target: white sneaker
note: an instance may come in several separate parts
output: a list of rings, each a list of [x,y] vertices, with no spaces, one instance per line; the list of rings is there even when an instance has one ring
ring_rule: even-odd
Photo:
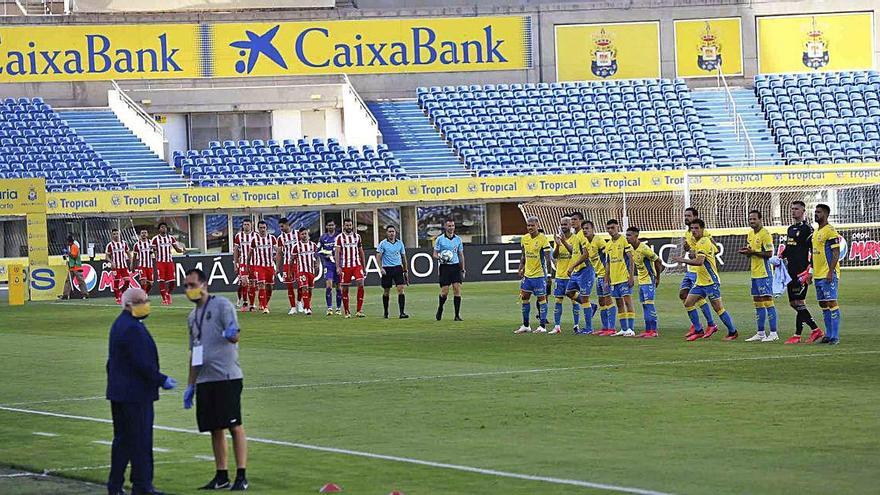
[[[634,330],[625,330],[621,335],[621,336],[626,337],[635,337],[636,334]]]
[[[310,309],[306,309],[304,313],[304,314],[308,316],[312,315],[312,310]]]
[[[532,331],[530,327],[524,325],[519,327],[514,333],[517,334],[531,333]]]
[[[269,308],[267,307],[263,309],[263,314],[269,314],[270,312]]]
[[[774,332],[772,332],[761,340],[763,341],[761,342],[771,342],[779,340],[779,338],[778,333]]]
[[[296,313],[296,309],[294,308],[290,308],[288,315],[295,315]]]
[[[335,315],[340,315],[342,314],[342,310],[340,309],[336,309],[335,311]]]
[[[626,332],[625,330],[620,330],[613,334],[610,336],[624,336]]]
[[[298,313],[304,313],[304,309],[302,304],[301,302],[297,302],[296,308]]]
[[[238,299],[236,303],[236,308],[241,308],[243,304],[243,301],[240,299]]]
[[[547,333],[547,332],[546,328],[542,326],[538,326],[534,331],[534,333]]]
[[[759,342],[766,338],[764,333],[756,333],[755,335],[745,340],[747,342]]]
[[[558,325],[556,325],[552,330],[547,333],[553,335],[557,334],[561,334],[561,327]]]

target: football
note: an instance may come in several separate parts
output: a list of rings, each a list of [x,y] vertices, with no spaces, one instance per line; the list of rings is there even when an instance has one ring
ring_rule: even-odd
[[[443,263],[447,263],[451,262],[454,256],[454,253],[450,250],[443,250],[440,254],[440,259]]]

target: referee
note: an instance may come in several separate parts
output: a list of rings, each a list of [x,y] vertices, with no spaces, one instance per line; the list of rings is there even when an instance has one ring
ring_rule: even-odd
[[[800,280],[801,275],[809,269],[811,246],[813,231],[811,224],[805,219],[805,203],[801,201],[794,201],[791,205],[791,212],[794,222],[787,230],[787,238],[781,256],[785,261],[788,272],[792,279],[787,288],[788,295],[791,307],[796,311],[796,326],[795,335],[787,340],[786,344],[800,344],[804,323],[808,324],[812,331],[806,343],[812,343],[823,337],[823,333],[814,320],[805,302],[809,286]]]
[[[455,321],[462,321],[460,316],[461,296],[461,286],[466,272],[462,240],[455,232],[455,223],[451,218],[445,221],[445,232],[435,240],[433,258],[439,261],[439,279],[440,291],[438,308],[436,314],[436,320],[441,321],[444,305],[448,297],[449,287],[452,286],[454,298]],[[448,260],[444,260],[441,255],[445,250],[453,254]]]
[[[243,374],[238,362],[239,329],[234,305],[226,298],[209,295],[206,274],[198,269],[191,269],[186,274],[185,285],[186,297],[197,305],[188,318],[190,353],[190,370],[187,389],[184,394],[184,409],[191,409],[195,395],[197,423],[200,432],[211,432],[212,444],[216,467],[215,477],[200,489],[211,490],[231,488],[232,492],[248,490],[248,483],[246,478],[247,444],[243,426],[240,402]],[[232,437],[237,469],[235,481],[230,485],[227,464],[227,447],[225,430],[228,429]]]
[[[386,228],[386,238],[379,243],[375,256],[381,273],[381,286],[384,291],[383,296],[384,318],[389,319],[390,292],[392,285],[396,287],[398,296],[399,318],[403,319],[410,318],[405,312],[405,287],[408,283],[407,276],[407,265],[404,243],[398,239],[397,229],[390,224]]]

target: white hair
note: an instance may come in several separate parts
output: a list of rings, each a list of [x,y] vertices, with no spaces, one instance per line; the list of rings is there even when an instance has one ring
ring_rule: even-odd
[[[572,218],[569,216],[564,216],[560,219],[561,223],[563,221],[571,221]]]
[[[526,218],[526,223],[539,223],[539,220],[537,216],[530,216]]]
[[[122,294],[121,302],[123,307],[130,308],[135,300],[140,301],[146,299],[146,294],[144,290],[137,288],[129,288]]]

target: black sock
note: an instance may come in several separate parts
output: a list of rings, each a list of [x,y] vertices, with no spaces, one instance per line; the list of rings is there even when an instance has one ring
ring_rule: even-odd
[[[403,294],[399,294],[398,297],[398,303],[400,315],[405,313],[405,295]]]
[[[439,304],[438,309],[441,310],[443,309],[443,305],[444,306],[447,299],[447,296],[441,296],[443,295],[439,296]]]
[[[228,481],[228,470],[218,470],[220,469],[216,470],[215,479],[219,481]]]
[[[818,327],[817,323],[814,321],[810,312],[806,306],[798,307],[798,315],[801,320],[809,326],[812,330],[816,330]]]
[[[246,476],[246,468],[238,468],[236,474],[236,478],[239,479],[244,479]]]
[[[454,296],[454,302],[455,316],[458,317],[460,316],[461,298],[461,296]]]
[[[800,308],[796,308],[796,326],[795,335],[798,336],[802,335],[804,321],[803,320],[803,316],[802,312]]]
[[[389,303],[389,295],[383,295],[382,299],[383,303],[384,311],[384,315],[386,316],[388,315]]]

